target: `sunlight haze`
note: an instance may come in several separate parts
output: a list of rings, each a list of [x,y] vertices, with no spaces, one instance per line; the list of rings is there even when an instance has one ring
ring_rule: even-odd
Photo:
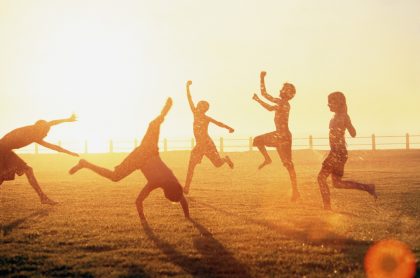
[[[332,115],[327,106],[327,95],[334,91],[343,91],[347,98],[350,115],[359,135],[381,134],[388,135],[420,134],[419,120],[420,86],[420,0],[397,1],[335,1],[331,0],[311,1],[186,1],[46,1],[0,0],[0,137],[14,128],[34,123],[38,119],[51,119],[68,117],[73,112],[79,116],[78,122],[65,124],[52,130],[47,140],[106,142],[110,139],[130,140],[142,137],[148,122],[157,115],[167,96],[174,98],[174,106],[162,128],[162,138],[192,138],[192,118],[185,92],[185,81],[192,80],[191,92],[195,102],[204,99],[210,102],[208,115],[235,128],[234,135],[215,127],[210,129],[210,134],[229,138],[253,136],[274,130],[273,114],[266,111],[251,99],[254,92],[259,94],[259,71],[267,71],[266,83],[268,92],[276,97],[284,81],[296,85],[297,95],[291,102],[290,129],[295,136],[319,135],[327,137],[329,121]]]

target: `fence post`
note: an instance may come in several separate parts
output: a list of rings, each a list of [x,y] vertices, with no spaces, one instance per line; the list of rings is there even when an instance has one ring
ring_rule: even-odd
[[[249,137],[249,151],[252,151],[253,146],[253,142],[252,137]]]
[[[224,141],[223,137],[220,137],[220,152],[223,153],[224,151]]]
[[[111,139],[109,142],[109,153],[113,153],[113,148],[114,150],[113,146],[113,142]]]
[[[375,151],[376,149],[376,138],[375,134],[372,134],[371,138],[372,146],[372,150]]]
[[[406,133],[406,150],[409,150],[410,148],[410,140],[409,133]]]
[[[164,138],[164,143],[163,141],[164,145],[164,152],[167,152],[168,150],[168,143],[167,138]]]
[[[84,153],[87,154],[88,152],[88,142],[89,141],[85,140],[84,145]]]
[[[37,143],[35,143],[34,148],[34,152],[35,154],[39,154],[39,147]]]
[[[313,150],[313,136],[311,135],[309,135],[309,149],[312,150]]]
[[[134,147],[135,149],[138,145],[138,140],[136,137],[134,140]]]

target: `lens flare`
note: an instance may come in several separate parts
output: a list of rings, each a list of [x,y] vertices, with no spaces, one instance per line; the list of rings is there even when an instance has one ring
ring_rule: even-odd
[[[366,274],[368,278],[410,278],[414,277],[416,269],[415,257],[407,245],[397,240],[383,240],[370,247],[366,254],[364,263]]]

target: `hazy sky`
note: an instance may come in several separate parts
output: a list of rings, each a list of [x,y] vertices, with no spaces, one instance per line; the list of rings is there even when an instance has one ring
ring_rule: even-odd
[[[294,83],[298,93],[291,103],[290,127],[295,136],[312,134],[327,136],[329,119],[332,115],[327,106],[327,94],[337,90],[343,91],[348,99],[349,113],[360,135],[420,133],[420,0],[366,0],[342,1],[333,0],[211,1],[188,0],[115,1],[0,0],[0,136],[14,128],[32,123],[39,119],[67,118],[73,111],[79,115],[78,123],[66,124],[51,131],[49,138],[67,140],[102,140],[141,137],[149,120],[158,113],[167,95],[174,98],[174,106],[162,130],[162,137],[192,137],[192,119],[185,94],[185,81],[193,79],[192,92],[194,101],[204,99],[210,102],[209,115],[234,127],[237,135],[230,135],[217,127],[210,130],[214,135],[251,136],[274,130],[273,115],[251,100],[252,94],[259,91],[259,70],[267,70],[267,89],[275,96],[284,82]]]

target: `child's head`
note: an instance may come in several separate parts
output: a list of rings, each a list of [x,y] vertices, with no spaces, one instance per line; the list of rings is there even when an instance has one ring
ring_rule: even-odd
[[[197,110],[202,113],[204,113],[208,111],[209,107],[209,103],[206,101],[199,101],[197,104]]]
[[[35,131],[38,137],[41,139],[47,136],[48,133],[50,129],[50,126],[47,121],[43,120],[38,120],[35,124]]]
[[[290,83],[284,83],[282,89],[280,91],[280,97],[284,99],[289,100],[293,98],[295,96],[296,92],[294,85]]]
[[[328,105],[331,111],[337,113],[347,113],[347,107],[345,95],[341,92],[334,92],[328,95]]]
[[[177,182],[173,182],[169,184],[168,184],[164,187],[163,188],[165,197],[172,202],[179,202],[181,199],[183,195],[183,193],[182,186]]]

